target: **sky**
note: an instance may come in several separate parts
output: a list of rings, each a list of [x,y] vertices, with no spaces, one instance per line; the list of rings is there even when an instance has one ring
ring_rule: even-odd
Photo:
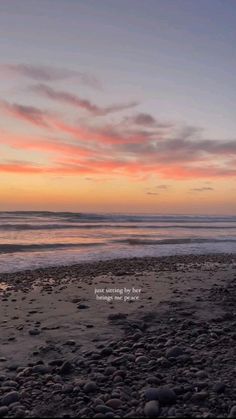
[[[236,214],[236,81],[235,77],[236,59],[236,0],[20,0],[1,0],[0,8],[0,210],[45,210],[64,211],[214,214]]]

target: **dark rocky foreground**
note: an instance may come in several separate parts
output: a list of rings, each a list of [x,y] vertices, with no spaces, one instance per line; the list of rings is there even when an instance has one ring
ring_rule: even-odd
[[[204,293],[204,301],[216,314],[204,318],[198,315],[198,305],[202,304],[198,297],[193,301],[172,300],[157,311],[147,312],[132,320],[123,314],[110,315],[109,320],[115,327],[123,329],[123,339],[114,338],[103,343],[98,342],[94,350],[74,351],[74,356],[67,358],[61,355],[60,345],[44,345],[37,351],[35,363],[32,359],[27,365],[9,365],[0,376],[0,417],[87,417],[91,418],[128,417],[201,417],[205,418],[224,417],[236,417],[236,269],[231,281],[225,281],[225,285],[216,284]],[[73,340],[66,342],[73,355],[73,350],[79,342]],[[46,363],[44,354],[51,352],[51,360]]]

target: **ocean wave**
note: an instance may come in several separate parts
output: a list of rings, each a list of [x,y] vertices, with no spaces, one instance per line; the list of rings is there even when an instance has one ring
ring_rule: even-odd
[[[206,238],[208,239],[200,238],[184,238],[162,239],[158,240],[154,239],[125,238],[127,239],[122,239],[112,240],[113,243],[119,243],[133,245],[158,245],[177,244],[181,244],[208,243],[235,242],[236,244],[236,239],[224,239]]]
[[[150,214],[120,214],[98,213],[62,212],[40,211],[18,211],[14,212],[0,212],[0,220],[9,220],[17,219],[15,220],[24,219],[33,220],[42,219],[47,220],[62,221],[74,223],[81,222],[109,222],[113,223],[126,222],[135,223],[144,222],[151,223],[155,222],[186,223],[186,224],[193,223],[193,224],[200,223],[217,223],[221,222],[230,223],[236,223],[236,216],[219,216],[197,215],[160,215]]]
[[[59,249],[88,247],[92,247],[104,245],[104,243],[100,243],[92,242],[90,243],[53,243],[31,244],[0,244],[0,254],[7,253],[28,252],[37,252],[55,250]]]
[[[202,225],[187,225],[185,224],[181,225],[177,224],[177,225],[172,224],[158,225],[152,224],[148,225],[138,224],[102,224],[104,223],[96,224],[85,224],[87,223],[73,224],[70,223],[66,224],[44,224],[18,223],[9,223],[1,224],[0,222],[0,230],[5,231],[14,231],[37,230],[45,230],[82,229],[141,229],[156,229],[154,230],[162,229],[192,229],[219,230],[223,230],[227,229],[229,230],[236,229],[236,224],[223,226],[219,225],[212,225],[208,226]]]

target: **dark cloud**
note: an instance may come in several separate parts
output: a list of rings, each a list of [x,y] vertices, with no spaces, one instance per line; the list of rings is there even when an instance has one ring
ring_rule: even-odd
[[[48,127],[49,125],[47,121],[48,113],[37,108],[32,106],[27,106],[19,104],[14,104],[16,103],[11,104],[6,101],[0,101],[0,108],[12,116],[17,118],[23,120],[27,121],[35,125],[39,126]]]
[[[141,125],[145,125],[150,126],[154,125],[156,122],[155,118],[153,117],[149,114],[144,113],[140,113],[133,117],[133,122],[136,124]]]
[[[74,78],[78,80],[82,83],[96,88],[100,87],[100,83],[94,76],[81,72],[67,69],[63,68],[59,68],[48,66],[36,65],[24,64],[20,63],[18,64],[4,64],[0,65],[0,74],[1,74],[7,77],[10,76],[20,76],[28,78],[37,81],[48,82],[59,81],[65,79]]]
[[[211,187],[200,187],[198,188],[192,188],[191,191],[196,192],[212,191],[215,189]]]
[[[32,86],[31,90],[55,101],[65,103],[88,111],[97,116],[104,116],[114,112],[122,111],[137,106],[138,104],[137,102],[133,102],[121,104],[116,104],[106,107],[101,107],[93,103],[89,100],[82,98],[77,95],[72,94],[64,91],[57,90],[44,84],[38,84],[40,85]]]
[[[135,125],[137,126],[144,127],[147,129],[155,129],[156,133],[158,128],[159,129],[161,134],[162,132],[163,134],[163,130],[169,129],[173,127],[173,124],[169,123],[162,122],[158,120],[157,120],[151,115],[147,113],[139,113],[132,116],[126,117],[125,117],[123,121],[124,125],[129,126]]]

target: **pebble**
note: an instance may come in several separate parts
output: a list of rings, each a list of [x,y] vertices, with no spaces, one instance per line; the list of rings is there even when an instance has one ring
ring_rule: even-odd
[[[175,403],[176,401],[176,396],[175,392],[171,389],[167,387],[159,387],[158,390],[158,399],[161,405],[170,405]]]
[[[224,392],[226,388],[226,387],[225,383],[219,382],[214,386],[214,391],[218,394],[220,394]]]
[[[174,346],[172,347],[168,349],[167,349],[165,354],[166,356],[166,358],[176,358],[182,355],[184,355],[184,353],[183,349],[177,346]]]
[[[136,363],[144,363],[148,362],[149,359],[145,356],[138,356],[135,360]]]
[[[159,392],[158,393],[158,388],[148,388],[145,392],[144,394],[146,399],[149,401],[154,400],[158,400],[158,396]]]
[[[88,382],[85,384],[83,390],[84,388],[84,392],[88,394],[88,393],[92,393],[96,391],[97,390],[97,386],[95,382],[93,381],[89,381],[91,382]]]
[[[40,334],[40,331],[37,329],[33,329],[29,330],[29,335],[34,336],[36,336]]]
[[[236,405],[231,408],[231,409],[228,417],[231,418],[236,418]]]
[[[59,373],[62,374],[62,375],[71,373],[71,372],[73,369],[73,367],[70,361],[65,361],[62,365],[59,370]]]
[[[89,306],[83,303],[82,303],[78,305],[78,309],[88,309],[89,307]]]
[[[0,418],[2,418],[8,415],[8,411],[9,411],[7,407],[6,406],[2,406],[1,408],[0,406]]]
[[[119,409],[122,405],[122,401],[120,399],[114,398],[113,399],[109,399],[106,403],[107,406],[115,410]]]
[[[146,402],[144,409],[144,413],[146,417],[154,418],[158,416],[160,412],[160,410],[159,403],[157,401],[153,400]]]
[[[201,392],[198,392],[194,394],[193,393],[192,400],[194,402],[199,402],[204,400],[208,397],[208,393],[204,391],[199,391]]]
[[[95,406],[95,412],[99,413],[106,414],[106,413],[111,411],[111,408],[104,404],[99,404]]]
[[[0,401],[3,406],[7,406],[11,405],[16,402],[20,399],[20,396],[18,392],[14,391],[11,392],[3,396],[0,400]]]

